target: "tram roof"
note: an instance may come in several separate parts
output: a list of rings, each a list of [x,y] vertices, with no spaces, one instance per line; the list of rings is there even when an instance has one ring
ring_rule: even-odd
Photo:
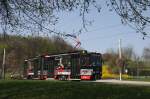
[[[33,58],[28,59],[25,61],[30,60],[31,60],[31,61],[39,58],[40,57],[44,57],[42,56],[47,57],[55,57],[59,56],[57,57],[62,56],[72,55],[81,54],[96,54],[101,55],[101,53],[91,52],[89,52],[85,50],[76,50],[78,51],[73,51],[61,53],[57,53],[47,54],[40,55]]]

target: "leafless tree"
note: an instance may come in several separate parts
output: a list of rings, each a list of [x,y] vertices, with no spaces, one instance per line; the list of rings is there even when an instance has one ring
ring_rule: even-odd
[[[100,6],[97,5],[95,0],[0,0],[0,22],[4,29],[6,28],[12,30],[24,30],[22,29],[31,30],[45,30],[49,32],[47,33],[53,33],[59,35],[64,35],[64,33],[60,33],[60,32],[54,29],[49,28],[54,25],[58,22],[59,18],[60,17],[55,14],[58,12],[66,11],[71,12],[69,11],[79,10],[81,18],[82,18],[83,27],[84,29],[87,23],[85,16],[88,13],[89,9],[90,6],[94,6],[99,12],[100,10]]]
[[[143,34],[144,37],[149,37],[148,34],[149,34],[147,30],[146,30],[150,25],[150,0],[108,0],[107,3],[107,4],[111,9],[109,10],[115,10],[115,11],[121,18],[122,23],[125,24],[129,25],[130,27],[134,29],[138,32]]]
[[[149,62],[150,62],[150,48],[144,48],[143,53],[143,57],[144,61]]]
[[[3,27],[4,31],[7,27],[7,29],[14,31],[12,30],[25,31],[22,29],[29,30],[35,30],[39,31],[40,30],[45,30],[49,32],[47,33],[54,33],[58,35],[64,35],[64,33],[60,33],[60,32],[56,30],[50,27],[54,25],[58,22],[59,18],[59,16],[55,13],[65,11],[69,12],[73,11],[78,10],[81,17],[82,18],[83,28],[85,28],[87,24],[86,16],[91,8],[95,7],[99,13],[102,7],[98,4],[102,4],[100,0],[0,0],[0,22]],[[109,8],[110,6],[110,10],[114,10],[121,18],[123,24],[127,24],[138,32],[143,33],[144,37],[148,37],[149,32],[148,34],[147,28],[150,24],[150,14],[149,16],[150,10],[150,0],[106,0],[107,2],[106,3]]]
[[[135,59],[137,56],[132,46],[129,45],[129,46],[122,48],[122,53],[124,58],[125,57],[126,59],[130,59],[135,60]]]

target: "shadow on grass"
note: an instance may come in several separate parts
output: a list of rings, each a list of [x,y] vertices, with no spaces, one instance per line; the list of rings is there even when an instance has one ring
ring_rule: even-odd
[[[24,80],[19,81],[15,80],[17,81],[0,81],[0,99],[134,99],[149,99],[150,95],[150,87],[135,86],[127,85],[116,85],[100,83],[88,82],[81,82],[55,81],[22,81]]]

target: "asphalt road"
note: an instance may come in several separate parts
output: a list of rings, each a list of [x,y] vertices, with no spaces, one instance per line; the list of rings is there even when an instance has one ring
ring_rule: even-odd
[[[135,85],[146,86],[150,86],[150,82],[142,81],[130,81],[120,80],[122,81],[118,80],[97,80],[93,82],[105,83],[116,84],[122,84],[131,85]]]
[[[89,81],[82,81],[79,79],[71,79],[71,81],[75,81],[84,82],[97,82],[102,83],[115,84],[120,84],[129,85],[133,85],[146,86],[150,86],[150,82],[146,81],[134,81],[120,80],[111,79],[107,80],[103,80]],[[55,80],[53,78],[51,79],[46,79],[49,80]]]

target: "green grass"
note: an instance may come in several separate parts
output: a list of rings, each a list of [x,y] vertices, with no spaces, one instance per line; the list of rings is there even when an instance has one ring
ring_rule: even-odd
[[[150,95],[150,87],[125,85],[115,85],[100,83],[81,82],[73,82],[55,81],[25,81],[21,80],[19,81],[15,80],[13,81],[0,81],[0,99],[149,99]]]
[[[130,78],[126,79],[123,80],[137,81],[143,81],[150,82],[150,77],[145,77],[147,76],[143,77],[138,76],[140,77],[138,77],[134,76],[136,77],[131,76]]]

